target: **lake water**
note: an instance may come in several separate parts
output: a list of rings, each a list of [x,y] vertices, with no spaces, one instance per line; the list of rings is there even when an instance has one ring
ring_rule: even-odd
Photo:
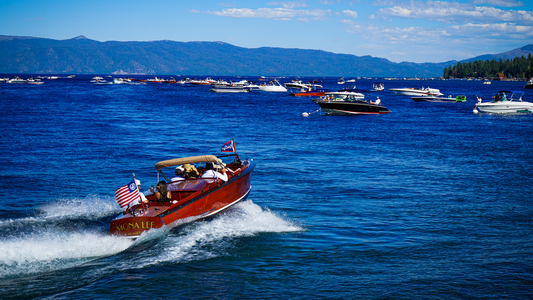
[[[325,116],[309,98],[277,93],[218,94],[209,92],[209,87],[172,84],[122,85],[94,85],[86,75],[70,79],[45,80],[43,86],[0,84],[1,137],[0,164],[0,293],[4,299],[40,298],[45,299],[157,299],[293,299],[532,299],[533,286],[533,116],[473,114],[476,94],[487,100],[500,89],[523,90],[524,82],[497,82],[484,86],[481,81],[385,81],[385,91],[366,95],[367,100],[379,96],[391,113],[387,115],[351,116]],[[203,154],[221,155],[220,146],[234,137],[239,156],[257,161],[249,199],[219,216],[171,230],[159,229],[134,242],[109,235],[109,221],[122,212],[114,198],[114,190],[130,181],[134,172],[145,190],[156,183],[155,163],[161,160]],[[446,95],[466,94],[467,103],[418,103],[405,96],[394,96],[388,88],[425,86],[439,89]],[[324,88],[339,89],[336,78],[324,78]],[[374,80],[357,80],[358,88],[370,89]],[[533,101],[533,91],[527,90],[523,99]],[[302,117],[302,112],[313,112],[308,118]]]

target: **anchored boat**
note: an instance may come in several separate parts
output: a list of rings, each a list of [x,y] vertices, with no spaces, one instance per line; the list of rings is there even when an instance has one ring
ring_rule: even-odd
[[[524,92],[520,91],[499,91],[493,98],[495,99],[490,102],[482,102],[481,98],[478,97],[478,101],[474,109],[474,113],[480,112],[489,113],[501,114],[508,113],[520,114],[521,113],[533,113],[533,103],[521,100]]]

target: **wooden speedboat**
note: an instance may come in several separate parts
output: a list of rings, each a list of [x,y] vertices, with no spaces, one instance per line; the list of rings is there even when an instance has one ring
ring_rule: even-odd
[[[160,228],[164,226],[174,227],[184,223],[188,223],[215,215],[247,198],[251,189],[251,175],[256,163],[252,160],[241,161],[236,154],[230,154],[222,157],[235,156],[235,160],[225,165],[220,158],[213,155],[208,155],[179,158],[159,162],[154,166],[167,182],[167,189],[171,194],[171,201],[162,203],[155,201],[155,194],[146,195],[149,203],[142,203],[132,207],[114,219],[110,225],[110,234],[135,238],[144,232],[154,228]],[[200,166],[196,168],[196,164],[203,164],[212,162],[218,169],[225,168],[232,170],[232,172],[227,172],[228,178],[227,182],[217,178],[201,178],[201,173],[206,170]],[[194,169],[198,171],[196,175],[185,176],[185,180],[173,181],[163,173],[163,169],[184,166],[188,169]]]
[[[309,96],[314,96],[318,97],[325,96],[328,91],[330,90],[321,88],[317,88],[315,89],[309,89],[307,90],[303,89],[302,91],[289,94],[292,96],[298,96],[302,97]]]

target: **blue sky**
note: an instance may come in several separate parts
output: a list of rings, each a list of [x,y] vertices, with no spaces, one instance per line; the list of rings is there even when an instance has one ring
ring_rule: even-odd
[[[533,1],[496,0],[442,1],[409,1],[389,0],[367,1],[362,0],[242,1],[208,0],[180,1],[158,0],[129,1],[99,0],[84,1],[34,0],[0,0],[0,35],[29,36],[63,40],[82,35],[97,41],[152,41],[156,40],[191,41],[220,41],[247,48],[270,47],[313,49],[361,56],[366,55],[385,58],[395,62],[439,62],[470,58],[478,55],[504,52],[533,43]]]

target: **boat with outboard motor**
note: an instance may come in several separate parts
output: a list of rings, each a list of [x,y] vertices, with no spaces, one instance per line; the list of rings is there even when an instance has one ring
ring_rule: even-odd
[[[388,89],[393,92],[397,95],[414,96],[426,96],[430,95],[435,96],[441,96],[443,95],[440,91],[439,89],[428,88],[430,87],[424,88],[422,87],[421,89],[413,88],[394,88]]]
[[[224,156],[207,155],[179,158],[158,162],[154,167],[165,180],[158,181],[158,187],[165,186],[170,196],[167,202],[159,202],[155,200],[157,192],[146,195],[147,203],[141,202],[131,207],[111,221],[110,228],[110,234],[132,238],[136,238],[146,231],[166,226],[171,228],[215,215],[246,199],[251,190],[251,176],[256,164],[253,160],[247,160],[241,161],[236,153]],[[164,168],[177,168],[185,172],[185,176],[176,181],[163,173]],[[123,191],[132,193],[138,190],[135,180],[116,191],[117,201],[120,205],[119,195]],[[228,170],[226,180],[217,175],[217,170]],[[234,156],[234,160],[227,164],[223,163],[222,158]],[[199,167],[195,164],[205,164],[206,168]],[[213,175],[205,177],[205,173]]]
[[[533,103],[522,100],[524,92],[520,91],[509,91],[505,90],[503,91],[499,91],[493,98],[495,99],[490,102],[482,102],[482,98],[478,97],[478,100],[474,109],[474,113],[478,113],[478,111],[486,113],[507,114],[533,113]]]
[[[325,114],[333,115],[354,114],[360,115],[361,114],[387,114],[391,112],[386,107],[381,105],[381,101],[377,98],[376,102],[368,102],[357,97],[344,95],[339,96],[332,93],[326,93],[326,96],[319,99],[312,100],[321,107]]]
[[[453,98],[450,94],[448,97],[427,96],[413,97],[410,98],[413,100],[419,102],[430,102],[447,103],[466,102],[466,96],[462,95],[459,95]]]

